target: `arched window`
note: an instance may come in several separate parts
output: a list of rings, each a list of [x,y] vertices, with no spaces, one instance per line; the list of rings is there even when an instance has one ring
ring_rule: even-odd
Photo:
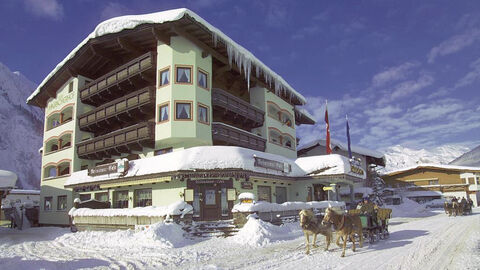
[[[67,175],[70,174],[70,163],[68,162],[64,162],[58,165],[59,176]]]
[[[280,108],[274,104],[272,103],[268,103],[267,109],[268,113],[269,116],[277,120],[281,119],[280,118]]]
[[[293,149],[293,143],[292,139],[288,136],[284,136],[283,139],[284,146],[290,149]]]
[[[269,139],[271,143],[277,144],[281,145],[282,143],[282,139],[281,134],[277,131],[272,129],[270,130],[269,131]]]
[[[44,178],[49,178],[58,176],[57,175],[57,170],[56,166],[52,165],[50,166],[45,167],[44,172]]]

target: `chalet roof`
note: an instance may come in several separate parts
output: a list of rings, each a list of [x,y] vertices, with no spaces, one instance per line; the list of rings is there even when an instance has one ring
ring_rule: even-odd
[[[406,172],[407,172],[419,169],[440,169],[452,171],[465,172],[480,172],[480,167],[474,167],[460,166],[450,165],[438,164],[424,163],[426,164],[421,164],[414,166],[404,168],[386,173],[385,176],[392,176]]]
[[[361,146],[351,145],[351,151],[358,154],[379,159],[383,159],[384,155],[380,152],[362,147]],[[297,150],[299,153],[306,152],[310,150],[318,145],[324,146],[326,145],[326,141],[322,139],[318,140],[315,140],[300,147]],[[344,151],[348,151],[348,145],[343,143],[338,140],[335,139],[331,139],[330,143],[331,143],[332,148],[336,146],[340,148],[340,149]]]
[[[195,13],[185,8],[170,10],[148,14],[123,16],[110,19],[101,23],[49,73],[27,100],[27,104],[38,105],[45,105],[47,98],[55,95],[55,92],[48,92],[43,96],[41,100],[36,100],[38,96],[48,88],[52,88],[50,84],[59,87],[65,83],[71,75],[76,73],[83,67],[88,66],[85,62],[74,66],[68,64],[72,62],[85,50],[90,50],[94,56],[89,55],[88,59],[94,59],[97,52],[101,57],[112,52],[111,48],[96,48],[91,42],[101,37],[133,30],[137,31],[142,26],[154,26],[150,29],[146,29],[146,33],[151,40],[162,35],[155,26],[159,25],[180,22],[182,19],[183,25],[190,25],[194,24],[200,26],[190,33],[177,25],[171,25],[165,29],[160,29],[165,32],[173,31],[181,35],[193,35],[198,31],[206,31],[209,36],[203,44],[207,46],[215,52],[214,57],[228,59],[228,64],[244,74],[249,85],[251,76],[256,78],[270,87],[272,87],[277,95],[283,94],[289,96],[294,104],[301,105],[306,103],[305,98],[292,87],[280,76],[272,70],[250,52],[234,41],[221,31],[210,24]],[[119,47],[126,47],[130,49],[136,49],[126,43]],[[224,52],[222,53],[216,52],[221,48]],[[91,61],[90,66],[94,65],[93,60],[88,60]],[[157,43],[149,42],[150,46]],[[58,89],[50,90],[55,91]]]

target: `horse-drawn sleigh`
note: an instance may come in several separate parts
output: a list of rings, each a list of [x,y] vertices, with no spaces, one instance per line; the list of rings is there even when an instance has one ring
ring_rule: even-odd
[[[344,248],[343,249],[341,256],[345,256],[346,243],[349,239],[352,243],[352,249],[354,252],[356,247],[355,242],[358,242],[361,248],[363,245],[363,239],[367,238],[372,244],[375,240],[388,238],[389,234],[388,229],[388,221],[391,217],[392,209],[378,209],[375,217],[372,215],[361,214],[359,210],[351,210],[346,214],[344,210],[338,209],[327,208],[322,220],[317,219],[311,210],[302,210],[300,213],[300,224],[304,232],[306,239],[306,253],[308,254],[310,250],[309,245],[309,234],[314,236],[313,246],[316,247],[316,238],[317,234],[323,234],[326,238],[326,249],[327,251],[332,237],[331,225],[334,227],[337,235],[336,244]],[[340,245],[340,238],[342,239],[344,245]]]
[[[445,201],[444,203],[444,207],[445,213],[452,217],[452,214],[455,218],[458,215],[468,215],[472,213],[472,203],[463,200],[459,202],[457,201]]]

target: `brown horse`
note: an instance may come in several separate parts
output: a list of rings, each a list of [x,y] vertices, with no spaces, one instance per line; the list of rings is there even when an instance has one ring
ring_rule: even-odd
[[[444,207],[445,213],[449,215],[450,217],[453,214],[454,210],[454,209],[452,204],[447,202],[446,200],[444,203]]]
[[[323,234],[326,238],[326,245],[325,250],[328,250],[332,237],[332,233],[331,229],[327,226],[322,225],[320,221],[316,218],[312,210],[305,209],[300,211],[299,215],[300,217],[300,225],[304,233],[306,240],[306,254],[310,254],[309,240],[309,236],[313,234],[313,242],[312,247],[317,247],[316,242],[317,234]]]
[[[352,251],[356,252],[355,251],[355,234],[358,234],[360,241],[360,247],[363,247],[363,237],[362,224],[359,216],[344,214],[346,213],[338,213],[334,210],[328,207],[325,212],[324,218],[322,222],[324,224],[332,224],[335,226],[337,233],[337,238],[336,242],[340,247],[339,242],[341,236],[343,243],[343,249],[341,257],[345,256],[346,243],[349,238],[352,242]]]
[[[452,203],[453,214],[455,218],[458,214],[462,214],[459,212],[462,210],[460,206],[460,203],[459,203],[455,201],[453,202]]]

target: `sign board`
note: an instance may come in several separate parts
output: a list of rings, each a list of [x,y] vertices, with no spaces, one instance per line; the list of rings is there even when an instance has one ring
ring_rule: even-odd
[[[270,169],[286,173],[291,172],[291,166],[290,164],[276,161],[258,157],[254,157],[255,161],[254,166],[263,168]]]
[[[323,187],[323,190],[326,191],[333,190],[333,187]]]
[[[91,176],[96,176],[115,173],[125,174],[128,170],[128,160],[120,160],[122,161],[97,166],[91,169],[88,169],[88,175]]]
[[[184,200],[187,202],[193,202],[194,200],[194,189],[185,189],[184,192]]]
[[[224,184],[225,182],[225,180],[217,179],[202,179],[198,180],[194,180],[195,183],[198,184]]]
[[[235,201],[236,199],[236,189],[227,189],[227,201]]]
[[[251,182],[241,182],[241,188],[244,189],[251,189],[249,190],[253,189],[253,183]]]

